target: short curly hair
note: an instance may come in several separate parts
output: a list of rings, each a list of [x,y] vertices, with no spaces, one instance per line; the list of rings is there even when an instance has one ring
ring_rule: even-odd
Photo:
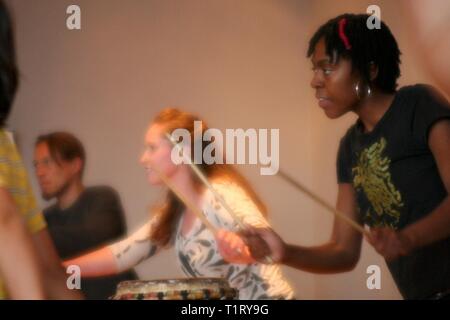
[[[358,71],[365,81],[372,83],[383,92],[390,93],[396,92],[397,84],[397,80],[400,75],[400,57],[401,53],[396,40],[388,27],[384,22],[380,21],[381,28],[368,29],[367,22],[371,16],[366,14],[350,14],[346,13],[338,16],[328,21],[318,29],[310,40],[307,55],[308,58],[313,54],[317,44],[322,38],[324,39],[327,53],[336,64],[341,57],[350,60],[354,69]],[[376,78],[371,82],[370,79],[370,64],[373,63],[378,67],[378,73]],[[340,34],[339,28],[344,18],[345,20],[344,29],[343,31],[348,41],[348,46],[343,40]]]

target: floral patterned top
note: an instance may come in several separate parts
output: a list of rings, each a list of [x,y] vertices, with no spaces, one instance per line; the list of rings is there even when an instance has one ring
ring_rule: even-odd
[[[284,278],[278,265],[267,265],[259,263],[249,264],[231,264],[225,261],[220,254],[213,234],[201,223],[200,219],[196,219],[188,234],[183,235],[181,231],[183,217],[181,217],[178,224],[177,230],[172,242],[175,246],[177,257],[182,270],[188,277],[218,277],[227,279],[231,286],[239,290],[239,298],[247,300],[258,299],[294,299],[293,289]],[[127,238],[109,246],[115,257],[119,271],[123,271],[132,267],[157,253],[161,248],[151,243],[149,236],[153,224],[152,220]],[[255,204],[243,189],[234,182],[222,180],[212,183],[213,187],[225,200],[231,208],[245,224],[257,227],[267,227],[268,223]],[[238,225],[209,190],[206,190],[202,196],[201,203],[201,208],[210,223],[218,228],[233,231],[238,231]]]

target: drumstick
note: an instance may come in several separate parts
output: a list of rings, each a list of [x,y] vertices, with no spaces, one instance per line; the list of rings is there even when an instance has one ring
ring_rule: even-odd
[[[204,174],[200,170],[194,163],[192,163],[191,159],[187,157],[183,154],[183,158],[185,158],[190,166],[197,176],[212,193],[215,197],[222,205],[231,216],[237,223],[242,230],[246,228],[244,224],[223,198],[215,189]],[[166,136],[173,145],[177,148],[182,149],[178,144],[172,137],[169,133],[166,133]]]
[[[281,170],[279,170],[278,173],[279,176],[299,190],[308,196],[316,202],[324,207],[338,218],[342,219],[344,221],[356,230],[362,234],[368,236],[369,234],[363,227],[347,216],[329,204],[307,188],[290,176]]]
[[[198,177],[213,194],[227,211],[230,215],[237,223],[241,229],[246,229],[246,226],[244,224],[219,193],[215,189],[208,180],[207,178],[191,160],[190,158],[186,157],[183,152],[183,158],[185,158],[192,169]],[[166,133],[166,136],[169,140],[176,148],[181,149],[181,148],[178,144],[172,137],[169,133]],[[263,262],[269,264],[273,263],[273,259],[269,256],[266,256]]]
[[[206,218],[198,207],[194,204],[186,197],[175,187],[173,183],[171,183],[167,176],[166,176],[158,169],[154,166],[151,168],[157,173],[160,178],[166,185],[191,211],[195,213],[197,217],[201,220],[210,232],[216,237],[217,232],[217,228],[212,225]],[[271,263],[274,261],[268,255],[265,259],[265,263]]]
[[[207,219],[199,208],[180,192],[175,186],[168,178],[165,174],[164,174],[156,167],[153,164],[151,167],[165,184],[186,206],[188,208],[200,219],[210,232],[211,231],[215,236],[217,232],[217,228],[212,225]]]

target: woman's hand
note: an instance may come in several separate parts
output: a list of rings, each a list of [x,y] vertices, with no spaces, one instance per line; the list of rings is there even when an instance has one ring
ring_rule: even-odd
[[[400,231],[396,231],[390,228],[383,227],[385,228],[372,228],[370,234],[367,238],[368,242],[374,247],[376,251],[384,257],[387,261],[391,261],[396,259],[401,256],[405,256],[411,253],[413,249],[412,241]]]
[[[257,261],[253,258],[248,247],[242,237],[236,233],[232,232],[222,229],[220,229],[216,235],[216,239],[219,251],[222,256],[224,260],[230,263],[243,264],[251,264]]]
[[[287,246],[281,238],[273,229],[269,228],[247,228],[246,230],[242,231],[242,235],[246,244],[247,244],[251,254],[254,259],[261,262],[266,263],[278,263],[282,262],[285,258],[287,250]]]
[[[239,234],[224,230],[219,230],[216,237],[220,254],[222,255],[227,262],[233,263],[248,264],[257,262],[264,263],[277,263],[282,262],[285,258],[287,246],[278,234],[269,228],[264,228],[264,229],[248,227],[248,228],[239,232]]]

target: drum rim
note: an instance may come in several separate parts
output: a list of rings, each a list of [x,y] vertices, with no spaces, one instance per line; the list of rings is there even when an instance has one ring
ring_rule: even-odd
[[[143,280],[130,280],[121,282],[117,285],[116,294],[110,298],[117,300],[127,299],[140,300],[145,300],[149,298],[157,300],[184,300],[180,298],[184,292],[184,294],[191,297],[199,296],[204,293],[205,298],[201,300],[214,299],[232,299],[238,297],[239,291],[235,288],[231,286],[226,278],[212,277],[198,277],[194,278],[179,278],[165,279]],[[146,286],[155,286],[155,290],[158,285],[164,285],[167,284],[167,289],[159,291],[157,290],[146,292],[137,292]],[[184,286],[188,286],[191,284],[210,284],[217,286],[209,288],[194,287],[189,289],[181,288],[176,288],[177,284]],[[185,298],[188,300],[198,300],[198,298]],[[123,292],[127,290],[128,288],[129,292]]]
[[[231,287],[227,279],[218,277],[198,277],[194,278],[165,278],[149,280],[128,280],[120,282],[117,286],[117,288],[124,286],[128,284],[148,284],[152,283],[159,284],[175,282],[184,283],[196,282],[215,283],[221,283],[225,284],[229,287]]]

